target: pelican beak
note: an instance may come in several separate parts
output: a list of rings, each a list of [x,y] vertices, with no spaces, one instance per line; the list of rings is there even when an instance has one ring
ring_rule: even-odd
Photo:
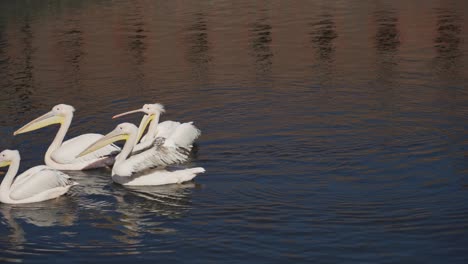
[[[5,167],[10,165],[11,163],[11,161],[1,161],[0,163],[0,167]]]
[[[155,116],[153,115],[145,115],[142,119],[138,128],[138,134],[137,141],[135,142],[139,142],[142,137],[145,130],[149,123],[153,120]]]
[[[114,129],[114,130],[95,142],[89,146],[76,157],[78,158],[88,154],[100,149],[114,142],[121,140],[127,140],[130,136],[126,133],[122,133],[121,131],[117,131],[117,129]]]
[[[146,114],[142,119],[138,128],[138,134],[137,141],[135,142],[139,142],[142,137],[145,130],[149,123],[153,120],[155,116],[152,114],[150,115]],[[143,109],[136,109],[138,110],[134,110],[126,112],[116,115],[112,117],[114,119],[125,115],[142,112],[145,113]]]
[[[136,109],[138,110],[134,110],[126,112],[113,116],[112,119],[113,119],[123,116],[130,114],[142,112],[145,112],[141,109]]]
[[[49,125],[62,123],[64,119],[64,117],[56,115],[51,111],[41,116],[30,122],[14,132],[14,135],[16,135],[36,130]]]

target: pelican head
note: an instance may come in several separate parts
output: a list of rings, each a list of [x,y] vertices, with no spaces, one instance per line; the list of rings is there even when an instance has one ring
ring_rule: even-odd
[[[164,106],[162,104],[156,103],[154,104],[144,104],[142,108],[134,110],[133,110],[119,114],[112,117],[113,119],[126,115],[134,113],[142,112],[150,116],[160,115],[160,114],[165,112]]]
[[[138,142],[143,135],[143,133],[148,125],[153,119],[158,118],[161,114],[165,112],[164,106],[162,104],[156,103],[154,104],[144,104],[142,108],[134,110],[133,110],[119,114],[112,117],[113,119],[126,115],[140,112],[145,113],[145,115],[142,120],[139,127],[139,134],[137,140]]]
[[[103,147],[113,143],[114,142],[122,140],[127,140],[131,137],[129,136],[136,134],[138,129],[136,126],[130,123],[124,123],[120,124],[112,131],[86,148],[83,152],[82,152],[76,157],[78,158],[93,152]]]
[[[5,167],[10,165],[12,160],[16,159],[14,158],[19,158],[19,152],[16,150],[11,150],[7,149],[1,152],[0,153],[0,167]]]
[[[20,134],[32,131],[54,124],[62,124],[66,117],[72,115],[75,110],[72,106],[64,104],[60,104],[53,107],[51,111],[35,119],[14,132],[14,135]]]

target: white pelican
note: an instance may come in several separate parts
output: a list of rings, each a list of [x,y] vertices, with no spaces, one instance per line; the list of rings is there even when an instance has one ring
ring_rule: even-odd
[[[175,144],[188,150],[191,150],[193,142],[200,136],[201,132],[193,124],[193,122],[182,123],[174,121],[166,121],[159,123],[160,115],[165,112],[164,106],[158,103],[153,104],[146,104],[140,109],[130,111],[113,116],[115,118],[134,113],[143,112],[145,114],[140,123],[138,130],[138,137],[133,150],[138,152],[146,148],[152,144],[155,138],[159,137],[168,138],[175,134],[180,134],[174,136],[173,139]],[[142,137],[143,134],[149,123],[148,132]]]
[[[60,124],[60,128],[45,155],[45,164],[53,168],[61,170],[82,170],[103,167],[113,164],[115,155],[120,151],[120,148],[114,145],[107,146],[98,151],[93,152],[80,158],[75,157],[94,142],[104,136],[100,134],[84,134],[63,142],[65,136],[70,126],[73,116],[75,110],[72,106],[64,104],[60,104],[53,107],[51,111],[32,121],[13,133],[16,135],[35,130],[53,124]]]
[[[70,179],[67,175],[61,172],[43,165],[31,168],[15,178],[19,168],[20,162],[20,155],[18,151],[14,150],[5,150],[0,153],[0,167],[10,166],[0,186],[0,202],[14,204],[39,202],[55,198],[60,196],[67,192],[71,186],[77,184]]]
[[[124,140],[126,141],[122,150],[115,160],[115,163],[112,169],[112,178],[114,182],[124,185],[142,186],[147,185],[161,185],[179,183],[192,180],[197,174],[206,171],[200,167],[178,170],[172,170],[160,169],[165,166],[182,162],[187,160],[189,153],[186,149],[179,147],[174,143],[177,139],[172,137],[166,138],[158,137],[153,142],[152,147],[141,151],[138,153],[132,153],[132,150],[138,138],[138,129],[135,125],[128,123],[122,123],[109,133],[82,152],[79,156],[86,155],[118,140]]]

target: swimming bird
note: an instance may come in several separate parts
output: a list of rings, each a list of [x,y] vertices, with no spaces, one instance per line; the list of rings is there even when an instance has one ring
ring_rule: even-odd
[[[15,178],[19,168],[20,162],[20,153],[16,150],[5,150],[0,153],[0,167],[10,166],[0,186],[0,202],[14,204],[40,202],[58,197],[66,193],[70,187],[77,184],[70,179],[67,175],[61,172],[44,165],[32,167]]]
[[[115,155],[120,151],[120,148],[112,144],[105,147],[97,151],[92,152],[87,155],[80,158],[75,157],[94,142],[104,135],[91,133],[81,135],[63,142],[65,136],[70,126],[73,116],[75,110],[72,106],[64,104],[60,104],[53,107],[51,111],[30,122],[13,133],[16,135],[39,129],[40,128],[54,124],[60,124],[60,127],[53,141],[49,147],[45,155],[45,164],[53,168],[61,170],[82,170],[103,167],[113,164]]]
[[[124,185],[132,185],[136,186],[151,185],[159,185],[181,183],[193,179],[197,174],[206,171],[200,167],[177,170],[169,170],[164,167],[183,162],[188,159],[189,151],[176,145],[173,136],[166,138],[158,137],[154,139],[151,147],[136,153],[131,154],[138,137],[138,128],[134,125],[130,123],[122,123],[109,133],[84,150],[79,156],[86,155],[116,141],[122,140],[126,141],[121,152],[117,156],[112,171],[112,178],[114,182]]]
[[[201,131],[193,125],[193,122],[182,123],[170,120],[159,123],[160,115],[165,112],[164,105],[157,103],[153,104],[145,104],[142,108],[126,112],[113,116],[114,119],[129,114],[141,112],[146,113],[142,119],[138,128],[138,137],[133,152],[145,149],[153,143],[154,139],[158,137],[167,138],[172,137],[175,144],[188,150],[191,150],[193,143],[200,135]],[[146,129],[149,123],[148,131],[143,137],[143,134]]]

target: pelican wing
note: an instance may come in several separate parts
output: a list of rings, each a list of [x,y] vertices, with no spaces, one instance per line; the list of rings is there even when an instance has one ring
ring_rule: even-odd
[[[149,133],[146,133],[141,139],[139,144],[146,143],[151,143],[151,145],[156,137],[161,137],[168,138],[173,132],[181,123],[180,122],[172,121],[165,121],[163,122],[158,124],[155,131],[153,135],[149,135]]]
[[[136,145],[135,146],[132,151],[132,155],[138,154],[153,147],[154,139],[158,137],[168,138],[173,132],[180,124],[180,122],[170,121],[164,121],[157,126],[155,135],[149,135],[148,133],[143,136],[140,142]]]
[[[45,165],[39,165],[41,166],[36,166],[31,168],[27,170],[21,174],[15,177],[15,179],[12,185],[11,184],[11,189],[13,189],[17,186],[19,186],[21,185],[37,173],[41,171],[47,169],[51,169]]]
[[[187,161],[189,154],[189,150],[178,146],[172,141],[164,138],[159,137],[154,140],[153,145],[149,148],[137,154],[131,155],[122,165],[130,168],[130,175],[149,169],[160,167],[164,167],[168,165],[176,164],[181,163]],[[119,175],[122,176],[130,176],[128,175]]]
[[[165,121],[158,124],[157,128],[157,132],[155,136],[156,137],[160,137],[169,138],[171,135],[181,124],[180,122],[172,121],[168,120],[170,121]]]
[[[193,142],[201,135],[201,131],[194,126],[192,122],[188,122],[180,125],[176,127],[176,128],[168,138],[174,142],[177,145],[187,149],[191,149]]]
[[[79,154],[92,144],[104,136],[100,134],[84,134],[68,140],[63,143],[61,147],[54,151],[51,156],[53,160],[59,163],[65,164],[70,163],[85,162],[99,159],[106,156],[110,156],[115,155],[120,152],[120,148],[113,144],[104,147],[98,150],[83,156],[84,157],[77,158],[75,157]]]
[[[148,141],[143,141],[134,146],[133,150],[132,151],[131,156],[133,156],[137,154],[141,153],[147,150],[152,148],[154,143],[154,138],[153,141],[147,140]]]
[[[74,183],[67,175],[59,171],[44,166],[40,166],[39,170],[35,167],[25,172],[29,175],[25,178],[23,178],[23,174],[19,176],[22,182],[14,183],[11,188],[10,198],[15,200],[19,200],[26,199],[43,192],[59,187],[65,187],[73,185]]]

